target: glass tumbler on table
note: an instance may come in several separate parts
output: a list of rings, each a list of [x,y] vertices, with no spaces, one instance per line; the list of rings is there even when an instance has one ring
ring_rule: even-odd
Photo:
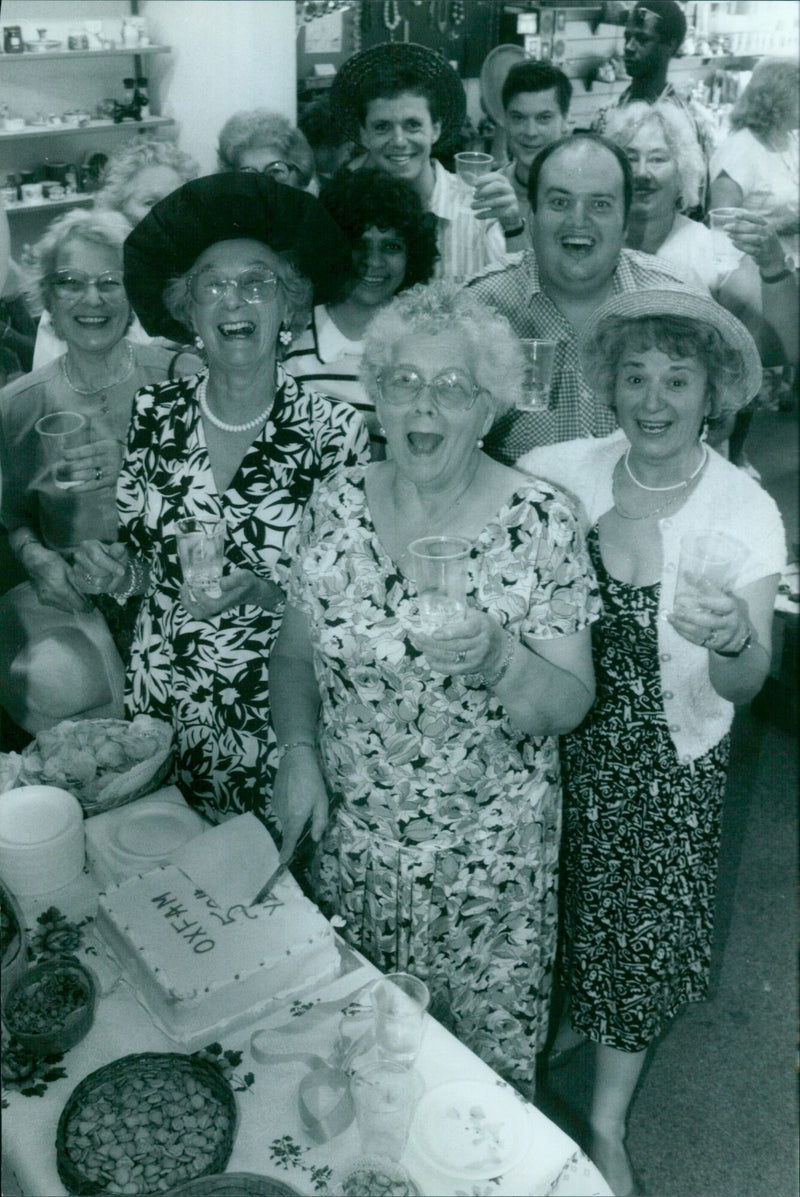
[[[425,1016],[430,1000],[429,990],[423,981],[407,973],[396,973],[387,975],[376,982],[371,991],[374,1031],[378,1054],[381,1059],[406,1066],[413,1064],[419,1052],[423,1033]]]
[[[210,597],[220,597],[222,592],[219,583],[224,567],[225,520],[206,520],[188,516],[177,521],[176,530],[178,551],[184,580],[191,589],[202,590]]]
[[[418,1073],[400,1064],[382,1060],[352,1074],[350,1082],[360,1140],[364,1151],[370,1156],[395,1161],[400,1159],[405,1149],[413,1113],[425,1087]]]

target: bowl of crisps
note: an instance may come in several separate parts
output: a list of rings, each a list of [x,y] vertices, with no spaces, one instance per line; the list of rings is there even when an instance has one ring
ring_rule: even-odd
[[[113,719],[65,720],[51,728],[37,733],[35,740],[23,750],[22,783],[55,785],[68,790],[78,799],[86,815],[94,815],[135,800],[155,790],[167,776],[171,767],[173,731],[170,724],[145,714],[138,714],[130,721]]]

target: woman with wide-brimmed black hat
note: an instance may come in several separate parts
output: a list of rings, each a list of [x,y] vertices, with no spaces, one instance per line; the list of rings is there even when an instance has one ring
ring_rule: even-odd
[[[146,595],[136,629],[125,702],[129,713],[145,711],[172,721],[176,733],[179,781],[188,799],[211,818],[251,809],[269,822],[274,740],[269,717],[267,659],[281,619],[284,595],[270,576],[289,529],[295,524],[316,480],[338,466],[369,460],[368,438],[358,413],[301,388],[279,365],[279,346],[307,321],[312,292],[323,301],[337,291],[349,267],[349,250],[337,226],[313,197],[256,174],[236,172],[194,180],[161,201],[131,233],[125,245],[125,281],[132,302],[147,332],[184,341],[193,337],[209,363],[198,375],[139,391],[118,489],[121,534],[117,544],[84,543],[78,561],[99,581],[98,588],[120,596],[140,592]],[[182,580],[175,526],[183,516],[225,523],[225,569],[211,594]]]

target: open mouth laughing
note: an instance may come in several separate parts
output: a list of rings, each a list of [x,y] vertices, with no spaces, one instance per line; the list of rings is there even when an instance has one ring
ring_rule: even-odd
[[[564,251],[572,257],[583,258],[589,255],[595,247],[596,243],[596,239],[590,235],[574,234],[568,234],[563,236],[559,239],[559,243]]]
[[[244,320],[221,322],[217,326],[220,335],[226,340],[243,339],[251,337],[255,332],[256,325],[253,322]]]
[[[423,457],[432,455],[438,450],[444,439],[441,434],[431,432],[409,431],[406,438],[410,449],[413,455]]]
[[[643,435],[650,437],[659,437],[668,431],[672,424],[671,420],[663,420],[659,421],[653,420],[644,420],[640,418],[635,421]]]

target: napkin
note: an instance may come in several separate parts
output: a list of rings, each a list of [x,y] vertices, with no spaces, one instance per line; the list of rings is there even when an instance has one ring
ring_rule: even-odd
[[[208,830],[202,835],[190,841],[174,852],[171,857],[172,863],[185,872],[226,910],[237,904],[248,905],[269,876],[278,866],[279,858],[278,850],[267,829],[253,814],[248,812],[233,818]]]

